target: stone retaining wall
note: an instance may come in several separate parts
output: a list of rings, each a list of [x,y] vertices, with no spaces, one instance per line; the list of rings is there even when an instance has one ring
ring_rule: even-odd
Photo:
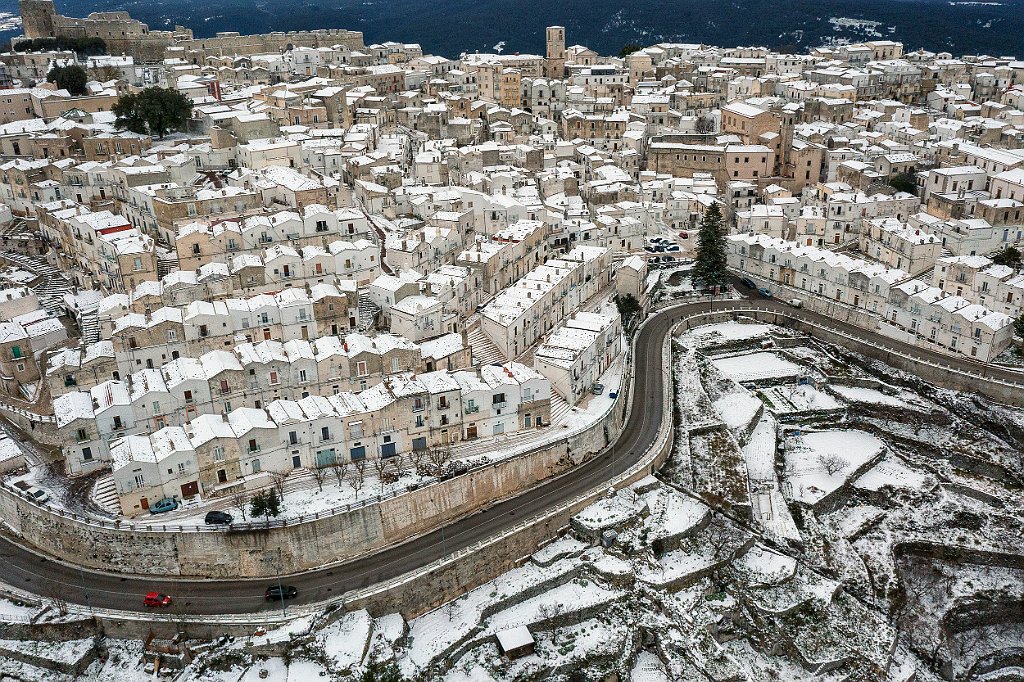
[[[113,572],[139,572],[141,557],[145,557],[145,571],[152,575],[197,576],[216,578],[263,577],[299,572],[355,558],[407,540],[453,519],[469,515],[499,500],[513,497],[537,483],[566,472],[595,455],[620,434],[627,400],[623,394],[610,411],[587,429],[540,448],[401,495],[343,513],[281,527],[233,532],[229,530],[148,531],[93,524],[35,505],[8,488],[0,486],[0,517],[24,540],[47,553],[88,567]]]

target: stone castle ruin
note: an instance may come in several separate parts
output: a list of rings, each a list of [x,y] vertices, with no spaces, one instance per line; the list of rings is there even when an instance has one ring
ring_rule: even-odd
[[[254,35],[241,35],[235,32],[218,33],[215,37],[195,39],[191,30],[177,25],[173,31],[151,31],[147,24],[134,19],[125,11],[90,13],[86,18],[71,18],[58,14],[53,0],[19,0],[25,38],[66,37],[96,37],[105,40],[109,54],[115,55],[124,54],[141,61],[157,61],[171,57],[185,59],[189,63],[201,64],[208,56],[276,53],[294,47],[320,47],[342,45],[357,49],[364,47],[362,32],[339,29],[273,33]]]

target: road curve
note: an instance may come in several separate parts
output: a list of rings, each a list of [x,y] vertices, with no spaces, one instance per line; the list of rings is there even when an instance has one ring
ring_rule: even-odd
[[[582,494],[634,465],[654,443],[660,427],[664,399],[662,349],[665,337],[679,319],[710,311],[709,301],[678,306],[652,315],[636,339],[635,367],[632,393],[634,405],[618,439],[597,456],[563,476],[534,487],[513,498],[401,544],[349,562],[283,578],[300,591],[293,603],[311,603],[335,598],[348,591],[392,579],[501,532],[523,520]],[[152,578],[85,570],[38,554],[7,535],[0,535],[0,579],[12,586],[48,598],[58,596],[65,601],[104,609],[141,610],[143,594],[154,589],[174,596],[176,613],[201,614],[249,613],[278,610],[280,604],[264,602],[263,591],[274,579],[207,580],[183,578]],[[866,344],[883,345],[919,358],[976,372],[983,367],[976,362],[954,358],[897,342],[809,311],[790,308],[775,301],[759,300],[756,306],[774,310],[803,321],[840,330]],[[751,301],[715,301],[714,312],[750,307]],[[1020,382],[1022,374],[1011,370],[992,372],[1000,380]],[[146,571],[146,557],[139,556],[138,571]]]

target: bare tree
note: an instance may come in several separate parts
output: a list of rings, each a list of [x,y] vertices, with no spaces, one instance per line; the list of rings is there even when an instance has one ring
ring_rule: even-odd
[[[433,475],[438,476],[442,475],[445,465],[451,460],[452,454],[451,449],[449,445],[443,445],[429,449],[428,459],[432,466],[432,471]]]
[[[348,467],[348,461],[344,459],[340,459],[332,466],[332,470],[335,476],[339,489],[340,489],[345,480],[346,474]]]
[[[95,80],[102,82],[121,79],[122,75],[120,71],[117,67],[108,65],[92,68],[92,75]]]
[[[538,608],[538,613],[542,619],[548,622],[551,627],[553,639],[557,645],[561,629],[559,621],[564,611],[564,605],[560,602],[554,601],[542,604]]]
[[[323,492],[323,485],[328,473],[327,467],[319,466],[315,466],[310,470],[317,484],[319,492]]]
[[[413,449],[411,456],[415,473],[422,475],[424,474],[424,466],[426,459],[427,451],[422,449]]]
[[[706,135],[712,134],[715,130],[715,122],[711,117],[704,115],[696,119],[694,129],[697,134]]]
[[[67,615],[69,611],[69,606],[61,591],[55,587],[54,589],[46,591],[48,592],[47,596],[51,607],[62,617]]]
[[[280,472],[274,471],[271,474],[272,483],[277,492],[279,497],[283,500],[284,498],[284,483],[288,475]]]
[[[389,460],[398,478],[401,478],[405,474],[406,470],[404,458],[400,454],[395,457]]]
[[[733,533],[727,524],[721,519],[716,516],[709,524],[706,529],[705,535],[708,545],[712,548],[713,552],[712,556],[716,559],[720,559],[726,556],[729,552],[727,551],[733,540]]]
[[[822,453],[819,457],[819,461],[822,467],[829,476],[835,475],[850,465],[849,461],[842,457],[834,453]]]
[[[389,461],[390,460],[379,457],[373,461],[374,468],[377,475],[380,492],[383,495],[385,483],[385,474],[390,466]]]
[[[365,483],[366,463],[366,459],[362,459],[354,461],[354,471],[350,483],[356,493],[356,497],[358,500],[358,493]]]
[[[240,509],[243,521],[247,520],[246,514],[247,516],[248,496],[247,492],[244,488],[240,487],[231,493],[230,498],[234,506]]]

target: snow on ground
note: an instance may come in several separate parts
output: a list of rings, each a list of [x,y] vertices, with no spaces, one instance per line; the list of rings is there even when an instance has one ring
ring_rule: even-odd
[[[568,535],[566,535],[550,543],[533,554],[532,558],[534,562],[540,565],[547,565],[558,559],[577,555],[586,549],[589,545]]]
[[[777,421],[772,415],[765,413],[752,431],[747,443],[742,450],[746,466],[753,518],[766,532],[778,538],[800,542],[800,535],[780,489],[778,478],[775,469],[775,455],[777,436]]]
[[[727,394],[714,402],[715,409],[729,428],[734,431],[745,431],[759,410],[763,407],[763,403],[757,398],[745,390],[744,391]]]
[[[31,606],[15,602],[5,598],[0,598],[0,622],[23,622],[27,621],[33,616],[40,611],[40,606]]]
[[[525,657],[514,661],[505,672],[502,679],[515,680],[527,680],[548,679],[547,671],[556,666],[564,670],[578,667],[580,663],[594,660],[619,658],[630,636],[630,628],[624,623],[598,618],[593,618],[562,628],[550,634],[544,632],[536,641],[536,649],[539,655]],[[473,677],[474,682],[488,679]]]
[[[681,549],[668,552],[661,557],[656,566],[642,566],[637,571],[637,580],[656,587],[665,587],[706,570],[720,561],[715,555],[713,547],[703,546],[692,552]]]
[[[623,378],[623,361],[620,356],[601,376],[597,383],[601,384],[605,387],[602,395],[592,395],[583,399],[581,403],[572,408],[560,421],[543,432],[551,434],[548,440],[564,436],[559,430],[585,428],[599,419],[611,409],[618,397]],[[500,455],[489,456],[492,460],[504,458]],[[506,437],[516,441],[516,434],[511,434]],[[613,393],[616,397],[612,398]]]
[[[736,322],[720,323],[700,326],[690,330],[683,335],[683,339],[693,343],[698,347],[717,345],[727,342],[765,338],[769,336],[773,326],[753,323],[747,324]]]
[[[815,504],[845,484],[850,475],[880,453],[884,446],[881,440],[867,432],[854,430],[827,430],[809,432],[787,439],[785,452],[787,479],[793,499],[808,504]]]
[[[885,511],[869,505],[858,505],[840,509],[829,516],[836,519],[833,523],[844,538],[850,538],[857,534],[867,525],[885,516]]]
[[[409,636],[411,643],[407,655],[400,661],[405,675],[411,675],[419,668],[423,667],[471,634],[479,622],[485,608],[511,598],[542,583],[567,579],[578,571],[579,561],[562,560],[544,568],[528,563],[474,589],[462,597],[414,619],[409,625]]]
[[[748,477],[752,483],[763,481],[777,481],[775,469],[775,455],[777,436],[777,421],[770,415],[765,415],[759,421],[751,433],[747,443],[743,448],[743,452],[746,463]]]
[[[558,586],[541,594],[518,603],[489,617],[481,636],[493,635],[505,630],[520,626],[529,626],[562,614],[599,607],[620,599],[624,595],[621,591],[599,585],[589,580],[577,579]]]
[[[713,358],[712,363],[723,373],[738,382],[768,379],[778,379],[795,377],[802,373],[802,367],[772,352],[756,352],[737,356]]]
[[[777,414],[789,414],[814,411],[834,410],[842,408],[842,404],[829,395],[808,384],[803,385],[792,384],[784,386],[775,386],[759,391],[762,397],[771,410]]]
[[[585,531],[596,532],[612,527],[620,526],[638,515],[640,511],[637,507],[621,495],[616,494],[602,499],[588,506],[573,517],[573,522]]]
[[[772,585],[779,584],[793,577],[797,566],[797,559],[783,555],[761,545],[755,545],[732,564],[734,568],[742,572],[752,585]]]
[[[288,665],[280,658],[270,658],[255,665],[246,670],[239,680],[239,682],[259,682],[263,680],[288,680]]]
[[[831,390],[846,400],[855,403],[864,403],[904,408],[909,407],[911,402],[901,393],[897,395],[892,395],[873,388],[839,385],[832,385]],[[924,401],[914,400],[914,403],[920,404]]]
[[[373,625],[373,633],[370,645],[370,651],[371,657],[378,658],[382,657],[388,658],[395,647],[396,642],[405,634],[405,619],[398,613],[392,613],[375,619]]]
[[[321,679],[329,679],[327,672],[323,665],[317,662],[304,660],[301,659],[290,662],[287,669],[287,675],[286,682],[304,682]]]
[[[676,538],[687,534],[707,519],[710,509],[702,503],[666,487],[660,487],[644,496],[651,513],[644,521],[644,525],[648,532],[648,541],[660,538]]]
[[[326,655],[340,669],[350,668],[361,663],[368,647],[373,621],[369,614],[364,609],[344,614],[341,618],[317,634],[317,641],[323,648]]]
[[[669,682],[669,678],[664,665],[655,653],[645,650],[639,653],[630,674],[630,682]]]
[[[50,642],[46,641],[18,640],[0,639],[0,649],[63,664],[74,664],[86,657],[93,649],[95,645],[95,640],[91,638],[75,640]]]
[[[909,489],[920,490],[925,487],[928,477],[925,473],[909,467],[899,458],[889,453],[877,465],[857,479],[854,483],[856,487],[872,491],[877,491],[886,486]]]

